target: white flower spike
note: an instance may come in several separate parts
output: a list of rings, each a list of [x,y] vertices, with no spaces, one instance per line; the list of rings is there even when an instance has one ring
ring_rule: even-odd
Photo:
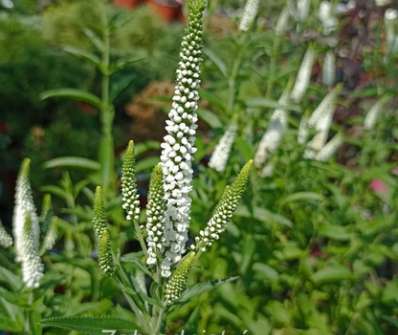
[[[287,120],[288,122],[286,107],[284,106],[288,103],[289,97],[288,90],[285,90],[279,100],[280,107],[275,110],[271,118],[269,125],[260,142],[254,158],[254,163],[257,168],[261,168],[267,160],[269,155],[275,151],[278,148],[287,128]]]
[[[336,134],[328,143],[324,145],[322,149],[319,151],[315,157],[315,160],[322,161],[326,161],[330,159],[337,151],[339,148],[343,143],[343,136],[340,134]]]
[[[16,260],[21,263],[22,267],[23,281],[28,288],[37,288],[43,273],[43,265],[39,256],[39,221],[33,199],[29,178],[30,160],[26,158],[22,164],[20,172],[17,180],[13,221],[13,227],[16,252]]]
[[[161,146],[162,150],[161,159],[164,181],[164,190],[166,202],[166,212],[164,232],[165,239],[164,243],[165,251],[165,258],[161,265],[161,275],[168,278],[171,274],[171,266],[180,260],[185,251],[188,237],[188,230],[190,218],[191,199],[189,194],[191,190],[193,173],[192,166],[192,159],[196,150],[194,146],[198,118],[196,111],[198,107],[199,96],[198,91],[200,84],[200,67],[202,60],[203,15],[205,7],[205,0],[189,0],[189,11],[188,26],[181,45],[180,59],[177,71],[177,79],[172,106],[166,128],[167,133]]]
[[[244,32],[248,31],[251,27],[257,15],[259,9],[260,1],[261,0],[248,0],[246,3],[240,24],[239,29]]]
[[[309,47],[305,54],[298,73],[294,86],[292,90],[291,97],[292,100],[297,103],[301,101],[305,94],[310,83],[311,76],[316,54],[312,47]]]
[[[232,147],[233,143],[234,143],[237,131],[237,123],[233,122],[228,128],[220,140],[215,149],[210,159],[209,163],[209,167],[219,172],[224,172]]]
[[[392,98],[384,96],[386,97],[384,97],[380,98],[371,108],[367,114],[364,121],[364,125],[365,129],[369,130],[374,128],[375,125],[378,118],[382,112],[386,105],[390,100]]]
[[[336,78],[336,59],[335,55],[333,51],[328,51],[325,56],[323,64],[322,73],[322,80],[325,85],[331,87],[334,85]]]

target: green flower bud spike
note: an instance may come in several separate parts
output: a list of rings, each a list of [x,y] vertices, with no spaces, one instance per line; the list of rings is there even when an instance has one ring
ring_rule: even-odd
[[[222,197],[206,227],[200,231],[199,236],[195,237],[195,244],[191,248],[196,251],[204,252],[209,247],[217,240],[218,240],[221,234],[225,229],[227,224],[231,221],[232,217],[238,206],[242,195],[245,191],[248,180],[253,162],[251,159],[242,169],[232,185],[227,186]]]
[[[112,275],[114,271],[113,256],[112,258],[111,243],[109,229],[105,229],[99,237],[98,235],[98,259],[99,265],[101,269],[104,273],[108,275]]]
[[[196,252],[191,252],[185,256],[179,264],[176,269],[173,273],[166,286],[165,291],[165,304],[170,305],[180,298],[182,294],[186,288],[188,277],[193,263],[196,257]]]
[[[97,241],[98,257],[98,261],[100,269],[107,275],[112,275],[114,271],[114,267],[112,253],[110,237],[109,228],[106,220],[103,203],[103,198],[102,191],[101,187],[97,187],[95,196],[94,205],[94,213],[93,224],[96,237]]]
[[[150,265],[156,264],[158,253],[162,251],[164,236],[164,229],[166,206],[164,195],[163,180],[163,174],[161,164],[158,164],[154,169],[151,178],[149,192],[149,197],[147,209],[147,221],[146,228],[147,244],[148,248],[147,252],[148,256],[147,260],[147,264]]]
[[[126,213],[126,219],[130,222],[134,224],[138,224],[139,220],[140,212],[140,204],[137,186],[136,179],[135,161],[134,152],[134,142],[130,141],[124,156],[122,170],[122,206]]]

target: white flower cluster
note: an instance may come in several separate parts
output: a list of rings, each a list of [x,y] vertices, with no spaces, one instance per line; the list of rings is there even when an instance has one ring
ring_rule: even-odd
[[[10,247],[13,243],[13,241],[11,237],[7,232],[1,222],[0,220],[0,246],[6,248]]]
[[[279,100],[280,107],[274,111],[270,121],[269,125],[260,142],[254,158],[254,163],[257,168],[261,168],[267,160],[269,154],[275,151],[279,146],[285,132],[287,128],[287,114],[285,106],[288,101],[289,97],[288,91],[285,91]]]
[[[202,50],[202,18],[204,7],[199,10],[193,10],[190,14],[187,32],[183,39],[177,73],[176,85],[173,99],[172,108],[169,114],[169,118],[166,122],[166,129],[167,133],[162,144],[161,162],[163,171],[166,205],[165,228],[164,237],[165,257],[161,265],[161,275],[169,278],[171,266],[180,260],[182,255],[185,251],[185,247],[188,236],[188,230],[190,219],[191,198],[189,194],[191,190],[193,173],[192,164],[192,159],[196,149],[194,145],[198,118],[196,113],[199,97],[198,91],[200,84],[200,69]]]
[[[245,6],[243,14],[241,20],[239,28],[240,30],[245,32],[249,30],[255,19],[259,9],[260,1],[261,0],[248,0]]]
[[[226,164],[228,160],[233,143],[234,143],[237,131],[237,125],[234,121],[228,128],[220,140],[215,149],[211,157],[208,165],[213,169],[219,172],[223,172],[225,170]]]
[[[313,48],[309,47],[306,52],[303,59],[299,70],[297,76],[294,87],[293,87],[291,95],[291,99],[297,103],[301,101],[305,94],[310,82],[312,71],[313,66],[315,62],[315,58],[316,54]]]
[[[34,203],[28,176],[30,161],[26,159],[22,165],[21,171],[17,181],[13,222],[13,226],[16,252],[16,260],[22,264],[22,270],[23,280],[27,287],[34,288],[39,286],[39,282],[43,274],[43,265],[39,256],[39,221]]]

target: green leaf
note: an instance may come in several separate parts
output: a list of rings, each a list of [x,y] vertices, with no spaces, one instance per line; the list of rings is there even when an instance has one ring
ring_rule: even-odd
[[[316,284],[331,283],[336,283],[345,280],[349,280],[353,278],[353,276],[350,270],[345,267],[341,265],[332,265],[324,268],[318,271],[312,275],[312,279]]]
[[[199,108],[197,111],[197,113],[200,119],[204,121],[213,128],[222,128],[222,123],[216,114],[215,114],[208,110]]]
[[[273,268],[265,264],[259,263],[255,263],[253,266],[253,270],[258,273],[261,274],[262,277],[269,281],[273,282],[278,280],[279,279],[279,275],[277,271]]]
[[[206,48],[204,51],[204,52],[206,55],[214,64],[223,75],[225,77],[227,77],[228,73],[227,74],[227,69],[226,65],[221,58],[216,55],[212,50]]]
[[[324,199],[322,195],[312,192],[298,192],[293,194],[292,194],[284,198],[281,203],[282,206],[289,203],[294,202],[302,201],[319,203],[323,201]]]
[[[232,282],[237,280],[239,277],[235,276],[237,277],[232,277],[227,279],[221,280],[215,280],[197,284],[186,290],[185,291],[178,300],[177,302],[182,303],[186,302],[193,298],[194,297],[214,289],[224,284]]]
[[[0,329],[3,331],[7,331],[14,332],[18,333],[23,331],[23,324],[20,324],[13,320],[8,317],[7,317],[0,315]]]
[[[84,50],[70,46],[67,46],[63,48],[64,51],[72,55],[82,59],[86,60],[95,65],[99,67],[101,62],[99,58],[93,54]]]
[[[271,109],[283,108],[289,110],[296,111],[300,111],[300,107],[292,104],[282,105],[277,101],[265,98],[251,98],[246,101],[247,106],[253,108],[273,108]]]
[[[43,319],[41,323],[43,327],[52,327],[65,329],[78,331],[89,334],[103,334],[103,330],[133,331],[138,328],[133,322],[126,320],[116,318],[96,317],[56,317],[56,318]]]
[[[78,101],[84,102],[89,104],[97,108],[97,109],[101,109],[102,105],[101,100],[96,96],[88,92],[82,90],[69,88],[61,88],[63,89],[58,89],[46,91],[41,94],[40,97],[43,101],[52,98],[65,98]]]
[[[159,158],[157,157],[149,157],[147,158],[141,159],[136,165],[136,170],[137,172],[141,172],[151,170],[155,167],[154,166],[158,164],[159,160]]]
[[[7,290],[2,287],[0,287],[0,297],[15,305],[22,307],[27,307],[29,306],[28,301],[28,299],[26,295],[20,292],[12,292]]]
[[[0,266],[0,282],[4,282],[8,284],[13,290],[17,290],[21,288],[22,287],[22,283],[19,277],[13,274],[12,272],[5,268]]]
[[[142,257],[142,253],[128,253],[130,254],[123,255],[120,260],[123,262],[126,262],[134,264],[140,271],[148,275],[148,276],[152,277],[152,275],[151,273],[143,262]]]
[[[45,162],[43,167],[47,169],[52,168],[65,167],[80,168],[92,170],[97,171],[100,169],[100,164],[96,161],[81,157],[60,157]]]
[[[322,236],[327,237],[331,239],[337,240],[344,241],[350,240],[352,238],[352,234],[348,232],[346,227],[337,225],[327,224],[322,224],[319,229],[319,234]]]

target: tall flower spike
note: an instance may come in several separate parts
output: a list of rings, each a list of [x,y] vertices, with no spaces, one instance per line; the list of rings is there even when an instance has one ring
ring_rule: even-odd
[[[297,18],[299,21],[304,22],[308,17],[310,9],[311,1],[309,0],[297,0],[297,13],[296,11]]]
[[[134,142],[130,141],[124,156],[122,170],[122,206],[126,213],[126,220],[134,224],[138,224],[139,220],[140,212],[140,204],[139,197],[136,180],[135,160],[134,151]]]
[[[7,232],[2,224],[1,220],[0,222],[0,246],[6,248],[10,247],[13,243],[13,241],[11,237]]]
[[[98,261],[100,268],[104,273],[108,275],[112,275],[114,270],[112,254],[109,229],[108,224],[106,220],[103,202],[103,198],[102,191],[101,187],[97,187],[95,195],[94,204],[94,211],[93,224],[95,235],[97,240],[98,254]]]
[[[195,237],[195,244],[191,248],[197,251],[204,251],[209,247],[217,240],[219,239],[220,235],[226,228],[226,226],[230,221],[239,204],[242,195],[245,191],[253,161],[249,161],[244,166],[231,186],[227,186],[222,197],[206,227],[200,231],[199,236]]]
[[[237,124],[233,121],[224,134],[217,145],[211,157],[208,165],[213,169],[219,172],[224,172],[232,147],[233,143],[234,143],[237,131]]]
[[[27,287],[31,288],[38,287],[40,279],[43,274],[43,267],[39,255],[39,236],[40,238],[39,220],[33,200],[32,190],[29,181],[30,159],[25,159],[22,164],[17,181],[16,189],[15,202],[13,221],[13,229],[16,253],[16,260],[22,264],[23,280]]]
[[[289,94],[288,90],[285,91],[279,100],[280,107],[274,111],[270,121],[269,125],[260,142],[257,150],[255,156],[254,163],[257,168],[261,168],[267,160],[269,154],[275,151],[279,146],[287,127],[287,114],[285,106],[288,102]]]
[[[334,52],[330,49],[325,56],[323,65],[322,70],[322,80],[324,84],[330,87],[334,85],[336,77],[336,58]]]
[[[260,1],[261,0],[247,0],[241,20],[239,28],[240,30],[245,32],[249,30],[253,23],[257,15],[259,9]]]
[[[364,128],[368,130],[374,128],[374,127],[379,116],[382,112],[386,105],[390,100],[391,98],[387,96],[383,96],[385,97],[380,98],[371,108],[367,114],[364,121]]]
[[[276,23],[275,30],[276,35],[281,35],[285,33],[288,29],[289,24],[290,12],[288,6],[285,6],[279,16]]]
[[[335,8],[333,4],[331,2],[327,1],[322,1],[320,4],[319,10],[319,14],[318,15],[323,27],[323,31],[325,34],[329,34],[335,30],[337,26],[337,19],[335,15]]]
[[[188,276],[196,256],[195,252],[191,252],[186,256],[184,257],[177,267],[170,279],[166,285],[165,292],[165,304],[169,305],[173,303],[178,299],[179,299],[186,288]]]
[[[147,209],[146,239],[148,249],[147,252],[148,253],[147,264],[150,265],[156,264],[158,255],[162,252],[164,239],[164,229],[166,205],[164,196],[162,167],[159,163],[154,169],[151,178],[149,192],[149,197]]]
[[[312,140],[307,144],[307,148],[304,157],[310,159],[315,158],[317,154],[325,145],[328,138],[329,132],[331,125],[336,106],[336,101],[341,88],[338,86],[327,95],[319,106],[314,112],[310,118],[308,122],[309,127],[315,129],[316,133]]]
[[[311,76],[316,54],[313,48],[309,47],[305,54],[298,72],[297,76],[291,95],[291,99],[297,103],[301,101],[310,83]]]
[[[185,247],[188,236],[188,230],[190,218],[191,199],[189,194],[191,190],[193,173],[192,166],[192,157],[196,150],[194,146],[198,118],[196,111],[198,107],[199,96],[198,91],[200,84],[200,66],[202,61],[203,27],[203,15],[205,8],[205,0],[188,0],[189,12],[188,25],[181,45],[180,60],[178,65],[176,83],[173,99],[172,108],[169,113],[169,118],[166,122],[166,129],[167,133],[162,144],[161,162],[164,178],[164,189],[166,202],[165,233],[165,257],[161,265],[161,275],[169,278],[171,266],[180,260],[182,255],[185,251]]]

